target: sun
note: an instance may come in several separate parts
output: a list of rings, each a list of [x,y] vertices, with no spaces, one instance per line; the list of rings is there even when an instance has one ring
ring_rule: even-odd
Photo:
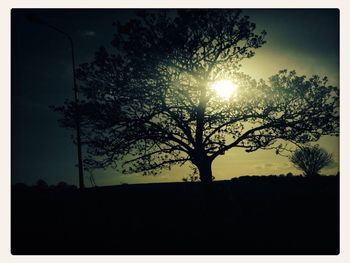
[[[236,92],[237,88],[236,84],[234,83],[230,80],[221,80],[214,82],[212,85],[212,89],[222,98],[228,100]]]

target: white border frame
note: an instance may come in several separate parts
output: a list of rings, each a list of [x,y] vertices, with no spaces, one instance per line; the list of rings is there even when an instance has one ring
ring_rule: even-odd
[[[350,262],[349,250],[350,246],[349,233],[350,215],[349,194],[350,190],[349,157],[350,137],[345,135],[350,134],[350,119],[346,113],[350,113],[349,103],[350,99],[350,54],[349,50],[350,44],[350,1],[344,0],[295,0],[291,1],[283,0],[204,0],[200,1],[188,0],[165,1],[159,0],[127,0],[122,1],[100,0],[51,0],[47,1],[41,0],[2,0],[0,4],[0,26],[1,30],[0,53],[1,84],[0,93],[0,118],[2,125],[0,140],[1,149],[0,153],[1,166],[0,187],[0,262],[69,262],[74,261],[87,263],[92,262],[133,262],[137,261],[157,263],[166,261],[170,263],[179,261],[212,262],[267,262],[271,263],[290,262],[316,262],[320,263],[333,262]],[[341,195],[340,254],[336,256],[13,256],[10,252],[10,144],[10,127],[10,59],[11,53],[10,34],[11,8],[18,8],[179,8],[187,8],[340,8],[340,97],[341,104],[340,119],[341,130],[340,141],[340,182]]]

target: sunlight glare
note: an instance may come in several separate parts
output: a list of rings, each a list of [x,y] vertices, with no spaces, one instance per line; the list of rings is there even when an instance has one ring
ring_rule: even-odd
[[[236,84],[235,84],[230,80],[221,80],[213,83],[212,86],[213,90],[221,97],[224,99],[228,100],[235,92],[237,88]]]

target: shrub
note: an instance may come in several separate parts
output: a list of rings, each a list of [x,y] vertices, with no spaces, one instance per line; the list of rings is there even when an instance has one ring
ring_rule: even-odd
[[[294,164],[296,168],[302,170],[307,177],[311,177],[319,175],[319,171],[330,164],[332,160],[332,155],[328,153],[317,145],[312,146],[306,145],[308,146],[303,146],[296,150],[290,157],[290,161]]]

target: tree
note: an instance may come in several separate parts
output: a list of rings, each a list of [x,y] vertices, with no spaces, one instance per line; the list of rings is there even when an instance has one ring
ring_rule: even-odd
[[[299,148],[290,156],[290,160],[295,166],[297,168],[303,171],[305,176],[309,177],[313,177],[319,175],[319,171],[330,164],[332,160],[332,155],[328,153],[323,149],[318,146],[320,145],[316,145],[312,146],[303,146]]]
[[[159,11],[139,12],[137,18],[132,19],[125,24],[116,23],[116,33],[112,42],[115,49],[112,55],[104,48],[100,48],[96,54],[93,62],[81,65],[78,71],[80,90],[83,95],[79,109],[82,117],[81,121],[84,131],[84,142],[90,155],[85,159],[85,164],[94,168],[119,167],[120,159],[124,161],[123,165],[125,173],[142,172],[146,174],[157,174],[161,169],[190,162],[198,170],[200,179],[203,183],[210,183],[213,177],[211,168],[213,160],[232,148],[239,147],[251,152],[261,149],[275,149],[278,153],[283,150],[282,144],[276,144],[280,139],[300,143],[318,140],[322,134],[335,135],[338,131],[338,88],[326,85],[327,80],[314,76],[308,79],[304,76],[297,76],[294,71],[281,71],[267,81],[255,81],[241,72],[239,63],[242,59],[252,57],[255,50],[264,44],[265,31],[255,34],[255,24],[236,10],[180,10],[176,12],[163,10]],[[212,87],[218,80],[233,80],[237,88],[237,92],[229,98],[221,98]],[[55,109],[63,113],[62,125],[66,127],[74,127],[75,108],[72,102],[66,101],[65,105]]]

